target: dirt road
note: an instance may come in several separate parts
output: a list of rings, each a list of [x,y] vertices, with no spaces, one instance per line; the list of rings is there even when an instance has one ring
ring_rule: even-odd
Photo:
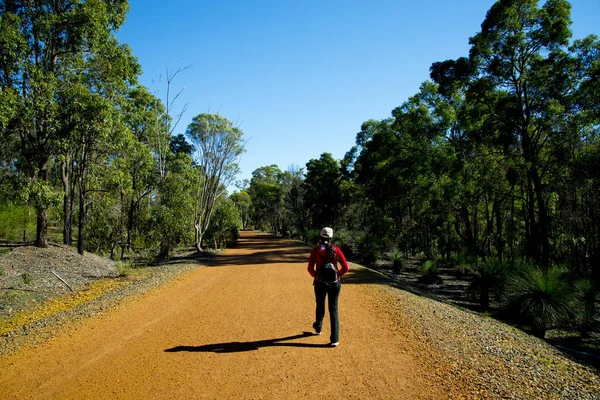
[[[322,336],[313,335],[310,330],[314,317],[314,293],[306,267],[310,248],[256,232],[244,232],[239,246],[218,257],[213,267],[201,268],[107,314],[90,320],[69,334],[59,336],[39,348],[3,358],[0,363],[0,398],[71,399],[175,399],[210,398],[221,399],[356,398],[439,399],[449,397],[440,381],[417,355],[424,345],[399,321],[393,321],[375,283],[369,283],[365,270],[351,269],[340,294],[340,347],[328,348],[329,330],[327,316]]]

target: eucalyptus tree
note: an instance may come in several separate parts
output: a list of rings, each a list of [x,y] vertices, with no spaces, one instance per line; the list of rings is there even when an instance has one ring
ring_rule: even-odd
[[[126,246],[132,246],[135,239],[136,233],[140,231],[142,222],[141,218],[142,204],[149,202],[149,198],[157,193],[160,179],[158,163],[154,156],[154,150],[153,141],[157,134],[156,118],[164,112],[163,104],[143,86],[137,86],[130,90],[124,103],[124,119],[127,127],[131,134],[122,144],[118,153],[118,157],[115,162],[119,164],[126,179],[121,191],[123,198],[122,212],[126,215],[125,229],[120,228],[121,235],[125,230],[125,237],[120,237],[120,241],[124,242]]]
[[[48,199],[44,197],[51,192],[47,181],[49,160],[58,153],[58,142],[68,132],[60,118],[61,104],[57,99],[68,98],[73,80],[77,80],[78,71],[86,68],[86,64],[99,59],[101,53],[108,57],[112,56],[108,48],[114,49],[115,41],[113,34],[124,21],[128,6],[127,0],[75,1],[62,0],[58,1],[41,0],[36,2],[26,1],[0,1],[0,22],[2,42],[0,49],[0,85],[2,89],[2,97],[8,97],[10,106],[9,116],[4,118],[3,136],[17,136],[20,143],[19,165],[24,174],[38,183],[30,186],[37,189],[37,224],[36,245],[47,247],[47,213]],[[88,97],[95,93],[95,88],[87,87],[90,93]],[[104,74],[102,78],[112,79]]]
[[[174,156],[169,156],[165,165],[167,172],[157,192],[157,198],[152,204],[148,225],[148,237],[159,246],[158,258],[167,258],[180,243],[191,243],[193,239],[192,226],[195,222],[194,217],[195,213],[196,187],[201,172],[195,165],[190,156],[184,153],[180,153]]]
[[[239,210],[236,206],[231,198],[223,197],[217,201],[214,214],[209,227],[205,235],[205,240],[214,244],[215,251],[220,248],[225,248],[228,244],[236,242],[239,237],[239,230],[242,224]]]
[[[250,212],[252,205],[252,199],[250,195],[247,190],[241,190],[243,191],[231,193],[230,198],[233,202],[233,203],[237,208],[239,212],[240,216],[241,228],[245,230],[248,226],[250,219]]]
[[[342,176],[340,164],[330,153],[323,153],[319,159],[311,159],[306,164],[306,176],[303,183],[304,189],[304,201],[305,205],[309,211],[312,228],[317,229],[327,226],[336,227],[339,220],[342,214],[343,205],[341,191]]]
[[[225,194],[228,186],[233,182],[238,171],[237,163],[244,151],[243,131],[225,118],[217,114],[199,114],[193,118],[186,131],[187,136],[195,147],[195,159],[199,172],[196,196],[196,204],[194,214],[195,244],[198,251],[202,251],[202,238],[209,226],[217,200]]]
[[[577,133],[567,126],[571,110],[570,94],[576,87],[575,77],[568,69],[568,57],[566,50],[571,36],[570,25],[570,4],[565,0],[547,0],[541,7],[537,7],[538,0],[503,0],[494,4],[487,14],[479,33],[470,39],[471,47],[469,59],[476,71],[470,83],[470,95],[488,109],[488,118],[499,127],[499,135],[509,143],[515,143],[513,156],[522,161],[524,175],[522,179],[526,205],[526,256],[547,265],[550,259],[550,235],[549,194],[552,190],[552,180],[565,164],[560,155],[577,141]]]
[[[284,174],[284,216],[285,224],[288,228],[291,236],[308,242],[309,237],[310,219],[310,210],[306,203],[306,188],[304,184],[305,174],[304,169],[296,166],[290,166]]]
[[[248,193],[251,197],[252,211],[252,219],[255,225],[261,228],[267,226],[273,234],[279,234],[284,213],[283,204],[285,192],[284,185],[284,174],[277,165],[271,165],[258,168],[252,172],[252,177],[249,184]]]

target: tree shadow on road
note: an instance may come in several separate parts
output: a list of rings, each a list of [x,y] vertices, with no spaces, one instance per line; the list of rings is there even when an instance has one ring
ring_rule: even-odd
[[[178,346],[164,350],[167,352],[202,352],[225,353],[229,353],[251,351],[257,350],[263,347],[272,347],[277,346],[294,347],[319,348],[332,347],[328,344],[299,343],[289,342],[290,341],[316,335],[311,332],[303,332],[302,334],[294,335],[286,337],[248,342],[230,342],[197,346]]]

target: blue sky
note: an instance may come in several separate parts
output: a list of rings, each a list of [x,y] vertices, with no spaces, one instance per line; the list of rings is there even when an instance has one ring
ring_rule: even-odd
[[[183,90],[175,106],[175,111],[188,107],[175,133],[183,133],[194,115],[207,112],[218,113],[232,121],[242,129],[247,140],[246,152],[241,160],[239,179],[250,179],[253,170],[274,163],[283,171],[290,166],[304,167],[309,160],[329,151],[338,160],[354,145],[355,136],[364,120],[388,118],[392,110],[418,91],[420,84],[429,78],[429,67],[434,62],[469,55],[468,39],[478,32],[487,12],[495,0],[427,0],[421,1],[375,0],[353,1],[304,0],[254,1],[130,0],[130,10],[125,23],[117,35],[120,41],[129,44],[142,67],[143,74],[139,82],[163,99],[166,91],[165,75],[168,68],[191,67],[176,76],[172,89],[177,92]],[[573,37],[580,38],[593,33],[600,36],[600,0],[572,0]]]

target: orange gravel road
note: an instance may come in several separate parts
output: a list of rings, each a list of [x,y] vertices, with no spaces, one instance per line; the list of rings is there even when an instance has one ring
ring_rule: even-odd
[[[309,247],[255,232],[243,232],[240,245],[217,258],[213,266],[199,269],[99,317],[93,318],[68,334],[60,335],[39,348],[3,358],[0,364],[0,398],[69,399],[188,399],[197,398],[220,399],[356,398],[365,399],[439,399],[449,397],[414,350],[422,345],[397,322],[390,321],[390,312],[375,283],[361,278],[369,274],[363,269],[351,267],[340,295],[340,347],[327,348],[329,333],[327,316],[322,336],[312,335],[310,330],[314,317],[314,297],[311,279],[306,270]]]

